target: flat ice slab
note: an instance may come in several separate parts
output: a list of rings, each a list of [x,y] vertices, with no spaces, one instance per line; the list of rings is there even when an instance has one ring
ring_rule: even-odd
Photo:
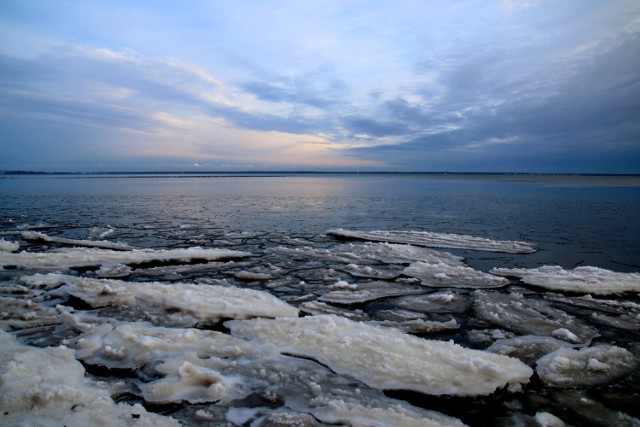
[[[154,282],[130,282],[108,279],[93,279],[52,273],[45,275],[36,275],[23,278],[24,282],[33,285],[53,286],[57,284],[64,285],[50,292],[56,295],[71,295],[81,299],[94,307],[100,307],[112,305],[130,305],[137,304],[143,307],[157,308],[189,314],[202,321],[216,322],[224,318],[277,317],[298,316],[298,310],[269,293],[258,290],[210,285],[198,285],[182,283],[166,284]]]
[[[26,231],[21,233],[22,239],[30,241],[42,241],[52,243],[57,243],[77,246],[119,250],[127,250],[132,249],[128,244],[102,240],[100,241],[92,240],[70,239],[47,235],[43,233],[32,231]]]
[[[381,242],[410,244],[422,246],[444,248],[470,249],[495,252],[518,253],[532,253],[537,250],[529,243],[518,241],[501,241],[466,235],[417,231],[358,231],[339,229],[329,230],[326,234],[341,237]]]
[[[395,329],[374,326],[332,315],[322,315],[291,319],[256,319],[244,321],[230,321],[225,324],[235,336],[253,337],[258,340],[274,344],[283,352],[312,358],[328,366],[337,373],[350,375],[370,386],[379,389],[396,389],[413,390],[427,394],[468,396],[489,394],[501,387],[526,383],[533,372],[528,366],[516,359],[483,351],[467,349],[451,342],[432,341],[405,334]]]
[[[576,350],[567,348],[563,348],[546,355],[538,361],[536,370],[541,379],[552,386],[561,387],[590,386],[606,384],[633,372],[639,365],[632,353],[625,349],[617,346],[602,345]]]
[[[439,287],[468,288],[492,288],[501,287],[510,283],[507,279],[479,271],[464,265],[453,265],[442,263],[417,262],[404,269],[403,274],[412,277],[420,279],[422,286]]]
[[[109,263],[119,263],[127,265],[154,262],[188,261],[193,260],[213,260],[249,257],[251,253],[224,249],[209,249],[197,247],[166,250],[143,249],[127,251],[118,251],[103,249],[87,248],[72,248],[51,252],[30,252],[22,251],[17,253],[0,251],[0,267],[11,266],[34,269],[56,269],[98,266]]]
[[[525,283],[553,290],[605,295],[627,292],[640,292],[640,273],[621,273],[590,266],[578,267],[572,270],[566,270],[559,266],[543,266],[535,269],[516,269],[494,268],[491,273],[503,276],[511,276],[520,278]]]

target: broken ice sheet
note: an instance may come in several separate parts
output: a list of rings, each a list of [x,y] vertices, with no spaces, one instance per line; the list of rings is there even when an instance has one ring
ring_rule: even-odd
[[[618,294],[626,292],[640,292],[640,273],[620,273],[596,267],[585,266],[576,268],[572,270],[566,270],[559,266],[543,266],[538,268],[528,269],[518,269],[494,268],[491,273],[503,276],[518,277],[525,283],[553,290],[603,295],[612,294]]]
[[[353,304],[362,303],[388,297],[397,296],[413,295],[423,293],[423,289],[410,286],[402,285],[386,282],[365,282],[356,284],[355,289],[341,289],[328,292],[319,297],[318,300],[331,303],[344,304]]]
[[[370,264],[374,263],[397,264],[406,264],[418,261],[433,262],[442,262],[448,264],[455,265],[461,262],[462,258],[448,253],[406,244],[378,243],[362,242],[364,243],[351,243],[338,245],[328,249],[316,248],[307,246],[294,248],[280,247],[272,249],[273,252],[304,258],[316,259],[345,264]]]
[[[567,348],[561,348],[541,358],[537,363],[536,371],[542,380],[551,386],[560,387],[590,386],[606,384],[625,376],[636,370],[639,365],[631,352],[621,347],[606,345],[589,347],[578,350]]]
[[[497,341],[488,348],[487,351],[508,356],[517,358],[530,366],[535,366],[536,362],[542,357],[561,348],[567,348],[572,346],[568,343],[555,338],[544,336],[527,335],[508,339],[502,339]]]
[[[147,412],[141,405],[116,404],[110,397],[110,391],[86,377],[84,368],[75,358],[72,350],[63,346],[59,347],[37,348],[19,344],[15,338],[6,332],[0,331],[0,419],[3,425],[52,425],[150,426],[179,426],[178,422],[171,418]]]
[[[469,307],[470,303],[467,296],[457,291],[440,291],[427,294],[403,297],[395,300],[394,304],[399,307],[404,309],[417,311],[427,313],[464,313]]]
[[[474,291],[473,296],[473,309],[477,317],[499,327],[510,329],[521,334],[532,335],[553,336],[561,338],[574,344],[589,343],[595,337],[599,335],[598,331],[563,311],[551,307],[543,301],[525,297],[521,294],[515,293],[508,294],[496,292]]]
[[[328,231],[327,234],[338,237],[393,243],[401,243],[432,247],[445,248],[467,249],[497,252],[516,253],[532,253],[537,250],[529,243],[518,241],[501,241],[466,235],[417,231],[360,231],[338,229]]]
[[[323,315],[292,319],[256,319],[244,321],[229,321],[225,323],[234,336],[252,337],[260,342],[267,342],[278,346],[282,352],[313,358],[326,365],[339,374],[350,375],[370,386],[379,389],[395,389],[412,390],[428,394],[469,396],[490,394],[500,387],[520,385],[527,382],[533,371],[519,360],[482,351],[467,349],[451,342],[425,340],[393,329],[374,326],[332,315]]]
[[[39,241],[53,243],[57,243],[77,246],[98,248],[120,250],[129,250],[133,248],[125,243],[116,242],[101,240],[99,241],[93,240],[71,239],[47,235],[43,233],[32,231],[26,231],[21,233],[22,239],[29,241]]]
[[[510,283],[507,279],[479,271],[467,266],[461,265],[450,265],[443,263],[429,263],[419,261],[404,269],[403,274],[412,277],[417,278],[421,280],[421,285],[433,287],[475,288],[492,288],[501,287]]]
[[[80,299],[94,307],[102,307],[110,305],[134,305],[167,311],[177,311],[193,316],[201,321],[215,323],[224,318],[248,318],[258,316],[273,317],[298,315],[298,310],[266,292],[249,289],[208,285],[198,285],[183,283],[168,284],[155,282],[130,282],[108,279],[93,279],[50,273],[46,275],[36,275],[23,278],[26,283],[52,285],[56,284],[63,285],[49,293],[53,296],[63,296],[70,295]]]
[[[95,267],[108,263],[120,263],[128,265],[140,264],[152,262],[167,262],[201,260],[215,260],[251,257],[251,253],[222,249],[208,249],[196,247],[182,249],[170,249],[166,250],[142,249],[127,251],[119,251],[91,248],[72,248],[62,249],[52,252],[28,252],[24,251],[17,253],[0,251],[0,267],[10,266],[35,269],[53,269],[58,270],[66,268]]]

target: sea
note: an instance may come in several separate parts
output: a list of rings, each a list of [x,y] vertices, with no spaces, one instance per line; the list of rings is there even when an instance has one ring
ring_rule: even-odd
[[[21,244],[19,251],[51,253],[74,245],[68,241],[107,241],[123,243],[137,249],[219,248],[250,253],[248,258],[207,269],[188,263],[133,266],[116,280],[139,282],[221,284],[267,292],[301,310],[301,316],[328,314],[363,321],[395,320],[411,311],[420,320],[457,322],[457,329],[429,332],[403,329],[405,333],[429,340],[451,341],[468,348],[485,350],[500,339],[545,334],[532,328],[527,333],[506,321],[504,325],[483,319],[474,303],[479,292],[513,294],[546,305],[595,330],[594,338],[574,343],[574,350],[605,344],[620,347],[640,357],[640,331],[592,320],[599,315],[622,316],[640,325],[638,292],[593,297],[612,304],[604,308],[570,303],[586,293],[547,290],[510,277],[511,285],[496,289],[421,286],[402,272],[408,265],[375,264],[368,258],[361,263],[394,273],[377,279],[364,273],[356,258],[345,264],[325,254],[344,251],[345,245],[364,245],[366,241],[327,233],[332,230],[427,232],[471,236],[498,241],[528,242],[537,249],[531,253],[508,253],[462,248],[434,248],[462,258],[467,266],[488,274],[493,268],[527,269],[556,265],[566,270],[589,266],[620,273],[640,273],[640,175],[623,175],[424,173],[242,173],[6,174],[0,174],[0,239]],[[373,390],[384,407],[385,398],[419,410],[438,411],[472,426],[509,425],[540,425],[547,413],[569,425],[640,425],[640,375],[637,368],[624,376],[593,385],[552,386],[535,375],[518,391],[501,390],[487,396],[436,396],[409,390]],[[384,425],[328,416],[324,412],[289,403],[287,391],[278,389],[280,400],[264,403],[258,397],[216,402],[150,404],[130,389],[113,399],[142,404],[150,411],[173,417],[185,425],[277,425],[273,412],[306,413],[308,425]],[[373,282],[418,287],[423,294],[448,292],[467,300],[466,308],[436,312],[396,304],[412,296],[389,296],[352,304],[308,304],[331,290],[356,288]],[[23,328],[0,323],[24,344],[41,347],[66,344],[80,333],[61,324]],[[54,297],[35,289],[30,297],[43,306],[65,305],[98,316],[111,316],[119,321],[153,321],[142,309],[118,312],[78,303],[77,298]],[[0,286],[13,289],[23,276],[54,271],[80,277],[99,278],[98,268],[27,268],[7,266],[0,270]],[[107,381],[116,374],[82,361],[90,378]],[[117,373],[118,380],[133,384],[150,380],[134,371]],[[368,387],[324,362],[317,365],[364,388]],[[195,322],[191,327],[228,332],[222,324],[208,325]],[[43,234],[51,240],[23,239],[28,230]],[[153,268],[174,266],[164,272]],[[305,355],[306,364],[315,358]],[[557,319],[547,312],[546,319]]]

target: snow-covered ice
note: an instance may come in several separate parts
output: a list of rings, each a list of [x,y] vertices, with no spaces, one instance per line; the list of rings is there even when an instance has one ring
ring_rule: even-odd
[[[128,251],[118,251],[102,249],[82,248],[73,248],[63,249],[53,252],[30,252],[22,251],[17,253],[0,251],[0,267],[7,267],[12,266],[35,269],[59,269],[83,267],[96,267],[108,263],[119,263],[131,265],[153,262],[167,262],[201,260],[211,260],[244,258],[252,255],[246,252],[221,249],[209,249],[197,247],[190,248],[165,250],[139,249]]]
[[[94,307],[102,307],[112,305],[134,305],[171,311],[179,311],[193,316],[199,320],[213,323],[225,318],[275,317],[298,316],[298,310],[269,293],[258,290],[210,285],[198,285],[183,283],[168,284],[155,282],[131,282],[109,279],[91,279],[59,274],[50,273],[46,275],[36,275],[23,278],[26,283],[49,286],[63,285],[49,293],[60,296],[71,295],[84,301]]]
[[[119,250],[128,250],[132,249],[130,245],[123,243],[102,240],[100,241],[93,240],[71,239],[54,236],[50,236],[43,233],[32,231],[26,231],[21,233],[22,239],[30,241],[40,241],[52,243],[57,243],[85,247]]]
[[[532,253],[536,251],[535,247],[529,243],[518,241],[506,241],[496,240],[466,235],[417,231],[359,231],[339,229],[327,231],[328,235],[345,238],[352,238],[357,239],[391,243],[400,243],[431,247],[465,249],[499,252],[514,253]]]
[[[58,347],[38,348],[22,345],[11,335],[0,330],[0,424],[7,425],[59,426],[63,425],[84,426],[94,425],[107,426],[142,426],[146,427],[159,426],[175,427],[179,425],[177,421],[171,418],[147,412],[140,404],[130,405],[123,403],[116,404],[110,397],[110,389],[87,378],[83,367],[75,358],[72,350],[63,346]]]
[[[274,344],[284,352],[312,358],[328,366],[339,374],[351,375],[373,388],[414,390],[428,394],[469,396],[490,394],[500,387],[511,386],[527,383],[532,373],[531,368],[516,359],[483,351],[467,349],[451,342],[431,341],[408,335],[395,329],[378,327],[332,315],[323,315],[292,319],[259,319],[225,322],[234,335],[240,337],[252,337],[260,341]]]
[[[507,279],[479,271],[467,266],[461,265],[450,265],[443,263],[435,263],[417,262],[404,269],[403,274],[412,277],[420,279],[422,285],[433,287],[483,288],[492,288],[501,287],[510,283]]]
[[[183,354],[205,354],[210,357],[217,357],[220,364],[215,366],[219,369],[224,366],[223,359],[236,357],[250,352],[253,347],[244,341],[235,338],[221,332],[202,330],[191,328],[169,328],[155,326],[147,322],[125,322],[115,325],[111,322],[95,326],[73,340],[73,346],[76,350],[77,357],[90,364],[122,369],[136,369],[155,360],[165,360],[170,357]]]
[[[609,383],[631,373],[638,368],[639,364],[631,352],[621,347],[605,345],[583,348],[579,350],[567,348],[561,348],[541,358],[537,363],[536,371],[542,380],[548,384],[557,387],[593,386]]]
[[[524,269],[494,268],[491,273],[503,276],[518,277],[525,283],[553,290],[584,293],[601,295],[616,294],[627,292],[640,292],[640,273],[620,273],[596,267],[587,266],[577,267],[572,270],[566,270],[559,266],[543,266],[538,268]]]
[[[8,241],[4,239],[0,239],[0,252],[13,252],[18,250],[20,246],[19,242]]]

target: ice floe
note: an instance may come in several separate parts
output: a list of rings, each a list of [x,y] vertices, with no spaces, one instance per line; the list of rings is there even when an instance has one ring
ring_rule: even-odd
[[[554,308],[542,301],[526,297],[518,293],[512,293],[508,294],[495,292],[474,291],[473,309],[477,317],[497,326],[509,329],[522,334],[531,335],[553,336],[567,340],[573,344],[588,343],[595,337],[599,335],[598,331],[565,312]]]
[[[214,323],[225,318],[275,317],[298,316],[298,310],[269,293],[258,290],[210,285],[198,285],[182,283],[169,284],[153,282],[129,282],[111,279],[93,279],[50,273],[46,275],[36,275],[23,278],[24,283],[48,286],[63,285],[49,292],[52,296],[61,296],[70,295],[80,299],[94,307],[102,307],[112,305],[135,305],[167,311],[179,311],[192,316],[201,321]]]
[[[394,389],[413,390],[428,394],[469,396],[490,394],[500,387],[517,386],[528,381],[533,371],[528,366],[516,359],[483,351],[467,349],[451,342],[424,340],[393,329],[375,326],[332,315],[322,315],[293,319],[259,319],[226,322],[233,335],[240,337],[252,337],[260,341],[274,344],[283,352],[312,358],[326,365],[339,374],[350,375],[370,386],[379,389]]]
[[[357,399],[346,396],[322,396],[316,398],[311,402],[313,415],[325,423],[339,424],[348,423],[353,426],[365,426],[380,427],[391,426],[414,427],[461,427],[465,425],[458,419],[435,412],[413,407],[399,402],[394,404],[387,402],[381,402],[375,399]]]
[[[70,425],[133,426],[179,426],[178,422],[171,418],[147,412],[141,405],[116,404],[111,398],[109,389],[85,377],[85,369],[75,358],[72,350],[63,346],[59,347],[37,348],[19,344],[15,338],[6,332],[0,331],[0,425],[27,425],[50,426]]]
[[[354,304],[367,302],[389,297],[419,294],[425,291],[418,288],[396,284],[388,282],[363,282],[356,285],[351,285],[353,288],[334,290],[326,293],[319,297],[318,300],[331,303],[344,304]]]
[[[20,246],[19,242],[8,241],[4,239],[0,239],[0,252],[13,252],[18,250]]]
[[[92,328],[72,341],[77,357],[89,364],[121,369],[134,369],[143,368],[148,375],[160,374],[164,377],[141,385],[142,395],[147,402],[162,403],[186,401],[192,403],[199,403],[217,401],[227,401],[243,397],[248,393],[243,380],[233,373],[228,375],[221,371],[230,370],[235,373],[235,358],[251,353],[253,347],[245,342],[219,332],[185,328],[169,328],[157,327],[145,322],[114,324],[103,324]]]
[[[108,263],[119,263],[131,265],[155,262],[167,262],[201,260],[212,260],[244,258],[252,255],[250,253],[223,249],[209,249],[197,247],[165,250],[141,249],[127,251],[119,251],[90,248],[73,248],[63,249],[53,252],[30,252],[22,251],[17,253],[0,251],[0,267],[18,267],[34,269],[57,269],[87,267],[96,267]]]
[[[359,231],[339,229],[327,231],[328,235],[345,238],[350,238],[381,242],[410,244],[415,245],[431,247],[465,249],[488,251],[495,252],[518,253],[532,253],[536,251],[535,247],[529,243],[518,241],[502,241],[466,235],[417,231]]]
[[[418,261],[436,263],[441,262],[454,265],[460,262],[462,258],[448,253],[422,247],[413,246],[408,244],[380,243],[363,242],[338,245],[329,249],[309,247],[309,246],[291,248],[287,247],[278,247],[271,250],[274,252],[296,257],[318,259],[345,264],[368,264],[381,262],[387,264],[406,264]]]
[[[451,265],[443,263],[437,263],[417,262],[404,269],[403,274],[412,277],[420,279],[422,285],[433,287],[483,288],[490,288],[501,287],[510,283],[507,279],[479,271],[467,266],[461,265]]]
[[[225,363],[221,359],[233,357],[247,353],[252,347],[245,342],[220,332],[195,329],[191,328],[169,328],[155,326],[147,322],[124,322],[120,324],[105,323],[89,328],[88,331],[73,340],[73,346],[76,350],[77,357],[89,364],[121,369],[137,369],[155,360],[164,360],[177,355],[195,353],[218,358],[219,364],[216,368],[221,369]]]
[[[497,341],[488,348],[487,351],[517,358],[530,366],[534,366],[538,359],[548,354],[561,348],[568,348],[572,346],[568,343],[555,338],[544,336],[539,336],[527,335],[508,339],[502,339]]]
[[[71,245],[75,246],[90,247],[105,249],[122,250],[128,250],[132,249],[131,246],[125,243],[114,242],[102,240],[100,241],[92,240],[70,239],[47,235],[43,233],[32,231],[26,231],[21,233],[22,239],[30,241],[40,241],[52,243],[57,243]]]
[[[592,386],[606,384],[625,376],[637,369],[639,365],[632,353],[621,347],[606,345],[601,345],[578,350],[563,348],[555,351],[541,358],[537,363],[536,371],[542,380],[548,384],[557,387]]]
[[[559,266],[544,266],[533,269],[520,269],[494,268],[491,273],[503,276],[518,277],[525,283],[532,285],[554,290],[602,295],[611,294],[618,294],[626,292],[640,292],[640,273],[621,273],[591,266],[577,267],[572,270],[566,270]]]
[[[470,304],[468,297],[456,291],[440,291],[422,295],[410,296],[397,299],[394,304],[404,309],[428,313],[463,313],[469,308]]]

